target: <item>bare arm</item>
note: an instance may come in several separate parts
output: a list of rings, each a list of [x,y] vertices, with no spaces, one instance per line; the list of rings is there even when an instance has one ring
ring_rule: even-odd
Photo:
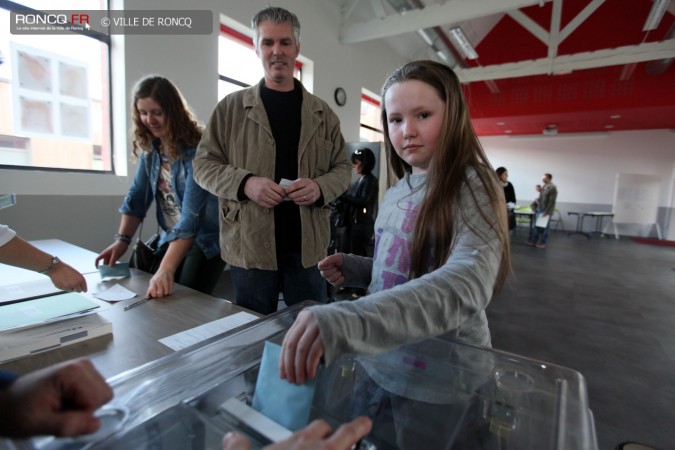
[[[166,296],[171,294],[173,290],[174,278],[176,271],[187,254],[195,238],[186,238],[184,239],[176,239],[169,244],[167,251],[163,258],[159,268],[150,281],[149,287],[147,291],[146,296],[154,298]]]
[[[48,268],[52,263],[53,256],[37,248],[17,235],[0,248],[0,262],[25,269],[35,271],[43,271]],[[48,276],[56,287],[63,290],[72,290],[78,292],[87,291],[87,283],[83,276],[68,264],[60,262],[43,274]]]
[[[102,260],[105,265],[112,266],[125,254],[130,244],[122,240],[114,240],[116,241],[100,253],[94,262],[97,268],[101,260]],[[128,236],[131,241],[141,222],[141,219],[135,216],[124,214],[121,218],[118,234]]]

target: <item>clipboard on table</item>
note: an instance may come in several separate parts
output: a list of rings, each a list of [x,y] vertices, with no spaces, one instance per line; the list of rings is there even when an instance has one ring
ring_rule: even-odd
[[[539,215],[536,220],[535,225],[536,227],[545,228],[549,225],[550,215]]]

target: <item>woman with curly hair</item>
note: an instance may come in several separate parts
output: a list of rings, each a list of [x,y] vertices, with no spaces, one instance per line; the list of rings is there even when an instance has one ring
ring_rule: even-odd
[[[132,137],[133,153],[139,160],[137,172],[130,189],[120,209],[122,216],[115,242],[97,256],[96,265],[102,260],[107,265],[114,265],[127,250],[138,228],[154,200],[156,200],[156,213],[161,232],[158,247],[167,250],[159,267],[151,279],[147,295],[154,298],[171,294],[174,282],[211,294],[226,264],[220,257],[218,211],[217,199],[194,182],[192,171],[192,163],[202,132],[202,127],[197,121],[180,92],[173,83],[159,75],[142,78],[135,86],[132,101],[133,133]]]

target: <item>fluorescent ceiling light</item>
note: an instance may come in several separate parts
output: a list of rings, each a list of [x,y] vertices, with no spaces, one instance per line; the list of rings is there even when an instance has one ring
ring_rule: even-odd
[[[439,50],[437,50],[436,53],[437,56],[441,59],[447,63],[449,60],[447,56],[443,51]]]
[[[643,27],[643,31],[647,31],[652,30],[657,28],[665,13],[671,0],[654,0],[654,3],[647,19]]]
[[[417,32],[420,37],[430,46],[434,45],[433,39],[430,37],[428,32],[424,29],[418,29]]]
[[[454,27],[449,30],[451,40],[456,47],[469,59],[473,60],[478,58],[478,54],[467,38],[459,27]]]

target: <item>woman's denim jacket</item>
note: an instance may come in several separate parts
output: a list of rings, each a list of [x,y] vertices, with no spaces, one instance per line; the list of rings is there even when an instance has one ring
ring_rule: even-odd
[[[171,164],[171,174],[173,190],[177,200],[181,206],[180,220],[172,230],[167,230],[160,208],[156,208],[157,221],[163,231],[159,245],[170,242],[176,239],[195,237],[195,241],[208,259],[220,254],[219,237],[219,210],[217,198],[200,187],[193,179],[192,162],[196,152],[196,148],[179,148],[179,158]],[[156,197],[158,181],[161,163],[157,142],[153,142],[153,151],[144,153],[139,159],[138,169],[130,189],[119,211],[123,214],[135,216],[144,219],[151,204]]]

